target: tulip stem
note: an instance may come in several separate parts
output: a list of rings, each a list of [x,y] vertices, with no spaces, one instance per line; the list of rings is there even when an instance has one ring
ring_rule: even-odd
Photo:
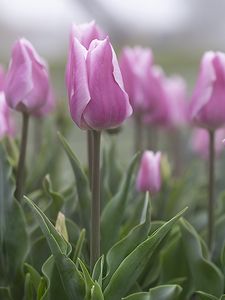
[[[91,215],[91,239],[90,256],[91,268],[92,270],[97,260],[100,256],[100,150],[101,132],[99,131],[92,130],[92,192]]]
[[[88,168],[89,182],[91,188],[92,185],[92,133],[89,129],[87,132],[87,148],[88,164]]]
[[[29,116],[28,114],[24,112],[23,115],[22,132],[20,148],[20,152],[18,165],[16,177],[16,187],[15,196],[18,201],[21,201],[24,191],[25,169],[25,162],[27,145],[28,129],[29,120]]]
[[[135,116],[134,123],[135,121],[134,127],[135,125],[135,130],[134,128],[135,134],[134,132],[135,136],[134,135],[135,142],[135,153],[141,150],[142,150],[143,138],[143,128],[141,119],[141,115],[140,114],[136,114]]]
[[[215,155],[215,135],[214,131],[209,131],[209,176],[208,189],[209,194],[208,203],[208,246],[211,253],[212,249],[214,236],[214,185],[215,177],[214,173]]]

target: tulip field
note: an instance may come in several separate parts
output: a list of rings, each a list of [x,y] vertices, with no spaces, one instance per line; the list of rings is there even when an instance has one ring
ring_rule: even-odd
[[[0,300],[221,300],[225,299],[225,139],[225,53],[209,51],[205,52],[195,69],[197,74],[193,88],[189,87],[184,78],[177,74],[169,75],[155,62],[154,53],[150,48],[138,46],[123,48],[116,52],[110,37],[94,21],[81,25],[74,24],[71,30],[65,70],[65,85],[68,101],[60,100],[54,87],[47,62],[26,38],[18,38],[12,46],[11,57],[7,67],[0,67]],[[122,157],[120,138],[126,140],[125,129],[132,137],[132,149]],[[77,152],[78,132],[86,141],[81,147],[82,159]]]

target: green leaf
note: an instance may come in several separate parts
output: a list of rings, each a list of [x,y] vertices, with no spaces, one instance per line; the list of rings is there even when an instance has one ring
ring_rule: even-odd
[[[178,300],[181,293],[182,289],[179,285],[161,285],[163,286],[158,286],[154,288],[150,289],[150,291],[148,292],[142,292],[130,295],[130,296],[123,298],[123,300]]]
[[[50,256],[46,261],[43,266],[42,268],[42,272],[44,275],[44,281],[41,282],[38,289],[38,297],[42,300],[59,300],[57,299],[69,300],[69,298],[66,293],[60,277],[60,275],[56,266],[53,256]]]
[[[11,295],[10,289],[7,287],[0,287],[0,299],[9,300],[13,300],[12,296]]]
[[[42,236],[35,240],[32,244],[30,249],[28,259],[27,257],[27,262],[31,265],[40,273],[41,273],[41,270],[42,266],[51,254],[50,250],[45,237],[42,234]]]
[[[90,213],[90,201],[91,197],[88,178],[87,177],[84,172],[81,166],[79,161],[71,149],[69,145],[63,136],[59,133],[58,132],[58,136],[61,143],[68,157],[72,167],[74,173],[79,201],[79,213],[81,218],[82,226],[83,227],[87,230],[87,233],[89,233]]]
[[[80,257],[82,250],[83,245],[85,238],[85,233],[86,233],[85,229],[82,229],[80,233],[79,238],[77,242],[76,247],[74,253],[73,260],[76,265],[78,265],[78,258]]]
[[[40,281],[40,283],[38,287],[37,296],[37,300],[39,300],[43,299],[42,297],[44,296],[46,289],[46,282],[45,278],[42,277]]]
[[[117,269],[113,275],[109,283],[104,291],[105,300],[117,300],[125,296],[145,268],[146,261],[150,258],[159,245],[167,235],[173,226],[184,212],[187,209],[184,209],[173,218],[162,226],[148,238],[134,249],[124,260]]]
[[[139,155],[135,155],[131,162],[129,167],[123,179],[120,187],[118,192],[108,203],[104,209],[102,213],[101,220],[101,227],[102,253],[107,253],[108,249],[118,240],[119,231],[122,220],[123,219],[124,211],[126,207],[129,193],[129,190],[131,186],[133,172],[138,160]],[[110,239],[109,237],[110,234]]]
[[[104,255],[99,258],[94,266],[92,274],[92,277],[94,281],[97,281],[101,288],[102,286],[103,273],[104,259]]]
[[[34,211],[42,231],[46,238],[52,253],[65,290],[67,294],[69,300],[73,300],[74,298],[78,300],[83,300],[83,279],[72,260],[68,256],[71,251],[71,245],[64,240],[42,211],[32,201],[25,197],[25,199],[30,208]]]
[[[30,273],[27,273],[25,277],[25,282],[24,295],[24,299],[27,300],[33,300],[35,299],[34,288],[31,282],[31,277]]]
[[[109,145],[103,149],[103,173],[102,171],[103,184],[110,193],[112,195],[116,194],[117,193],[119,184],[120,184],[122,173],[121,167],[118,161],[118,154],[117,152],[115,140],[111,139],[110,140],[110,145]]]
[[[189,266],[195,290],[199,290],[213,295],[219,297],[223,293],[224,285],[224,279],[223,275],[219,269],[211,262],[203,257],[202,249],[200,240],[197,233],[193,227],[186,221],[183,219],[180,221],[181,225],[182,241],[185,253],[186,258],[188,262],[188,266]]]
[[[12,174],[12,169],[8,161],[4,150],[2,144],[0,144],[0,271],[0,286],[11,286],[12,295],[16,294],[18,298],[23,291],[23,278],[22,271],[23,265],[28,248],[28,238],[25,219],[23,211],[20,205],[14,197],[14,185],[11,178]]]
[[[60,193],[53,191],[52,186],[51,180],[49,175],[46,175],[43,182],[43,187],[45,192],[50,199],[51,202],[50,202],[45,210],[45,213],[48,218],[53,221],[55,221],[58,215],[58,214],[62,207],[64,203],[63,197],[62,197]]]
[[[93,287],[91,291],[91,300],[104,300],[104,298],[100,285],[99,286],[98,282],[95,282]]]
[[[214,296],[207,293],[201,292],[202,291],[197,291],[196,293],[195,291],[195,296],[196,294],[195,299],[198,300],[218,300],[218,298]]]
[[[150,202],[148,193],[147,192],[146,196],[143,209],[142,210],[142,214],[140,222],[140,224],[133,228],[128,235],[121,240],[112,247],[109,251],[106,257],[107,265],[107,269],[108,269],[106,277],[104,280],[104,285],[106,286],[110,280],[113,274],[120,264],[125,258],[127,256],[144,240],[147,238],[149,230],[150,230],[150,216],[151,218],[150,209]]]
[[[25,273],[29,273],[30,275],[30,280],[32,283],[37,293],[39,285],[41,280],[41,276],[40,275],[33,267],[34,266],[32,266],[27,263],[25,263],[24,266]]]
[[[225,243],[224,229],[225,227],[225,215],[222,215],[222,216],[216,219],[215,222],[215,228],[214,233],[215,231],[214,242],[213,260],[213,261],[219,264],[220,260],[220,255],[222,250]]]
[[[79,259],[78,260],[78,261],[82,270],[83,278],[84,276],[85,286],[85,296],[84,300],[89,300],[91,295],[91,290],[94,285],[94,281],[92,279],[86,267],[83,262]]]

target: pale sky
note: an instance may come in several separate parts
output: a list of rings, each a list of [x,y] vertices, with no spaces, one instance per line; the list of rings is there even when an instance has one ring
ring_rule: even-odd
[[[0,0],[0,57],[9,52],[11,45],[16,38],[23,36],[31,40],[41,53],[51,59],[56,59],[64,54],[67,48],[68,41],[68,37],[72,22],[78,23],[89,22],[95,17],[86,11],[83,6],[78,4],[78,0]],[[186,0],[94,0],[101,3],[110,12],[111,18],[115,24],[119,23],[119,27],[130,32],[135,36],[142,32],[153,33],[157,38],[157,35],[162,36],[165,34],[172,34],[177,32],[183,28],[187,27],[190,22],[191,10],[190,3]],[[79,0],[83,1],[89,0]]]

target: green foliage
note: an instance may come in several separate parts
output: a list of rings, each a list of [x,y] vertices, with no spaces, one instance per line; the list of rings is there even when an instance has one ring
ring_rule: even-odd
[[[139,155],[135,155],[130,164],[126,173],[123,178],[120,186],[117,193],[108,203],[105,207],[102,213],[101,220],[102,252],[106,253],[109,249],[118,239],[119,231],[121,223],[123,219],[123,213],[127,204],[129,193],[130,187],[131,189],[132,176],[139,157]],[[107,237],[110,231],[110,239]]]
[[[5,151],[2,144],[0,144],[0,286],[4,288],[0,292],[10,299],[10,295],[14,295],[21,296],[23,289],[23,276],[22,269],[28,249],[28,238],[24,214],[21,206],[14,197],[14,190],[15,190],[12,178],[12,169],[7,159]]]
[[[40,170],[29,177],[29,167],[27,171],[29,180],[26,190],[30,192],[20,204],[13,197],[15,187],[13,169],[16,165],[17,154],[17,146],[12,144],[13,149],[8,160],[4,147],[0,143],[0,299],[7,300],[145,300],[225,300],[224,289],[225,276],[224,213],[225,201],[224,193],[220,194],[219,204],[216,214],[215,246],[212,255],[208,250],[204,240],[205,236],[205,194],[200,192],[205,188],[202,180],[198,178],[197,167],[192,165],[184,177],[177,179],[166,177],[161,194],[151,199],[147,195],[136,193],[134,184],[139,154],[134,157],[124,172],[118,160],[115,141],[104,139],[108,143],[104,149],[102,157],[102,181],[101,242],[102,254],[92,270],[89,266],[90,208],[91,195],[88,178],[83,167],[63,136],[59,134],[60,143],[68,158],[74,174],[74,182],[61,189],[55,184],[60,176],[54,173],[57,168],[52,169],[44,168],[45,163],[40,166]],[[184,218],[180,218],[184,211],[176,213],[188,204],[189,208]],[[44,174],[44,170],[52,176]]]

